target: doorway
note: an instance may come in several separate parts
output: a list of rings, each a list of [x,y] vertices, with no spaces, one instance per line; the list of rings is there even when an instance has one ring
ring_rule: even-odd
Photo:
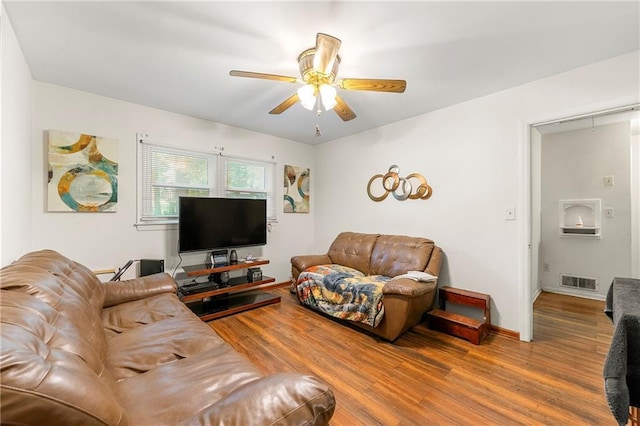
[[[525,231],[529,236],[525,259],[524,312],[521,336],[525,341],[533,338],[532,305],[542,290],[600,300],[604,300],[609,284],[614,276],[640,277],[640,139],[640,109],[638,104],[589,114],[530,125],[528,129],[530,154],[528,160],[529,219]],[[570,212],[562,208],[564,202],[573,208],[578,200],[594,210],[592,216]],[[567,230],[580,235],[563,235],[562,225],[568,225]],[[585,236],[584,233],[594,233],[597,226],[599,235]],[[593,217],[600,219],[598,224],[593,223]]]

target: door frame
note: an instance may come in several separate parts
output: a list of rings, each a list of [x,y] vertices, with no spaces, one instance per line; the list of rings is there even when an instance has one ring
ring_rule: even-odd
[[[539,258],[535,265],[532,264],[532,237],[533,215],[532,208],[534,208],[532,187],[533,183],[531,129],[543,123],[587,117],[608,111],[613,111],[639,105],[637,97],[625,97],[602,103],[590,104],[570,110],[551,112],[522,121],[523,140],[520,151],[521,167],[521,197],[520,201],[522,221],[518,237],[520,249],[520,266],[521,284],[519,288],[519,298],[521,302],[520,331],[520,341],[529,342],[533,340],[533,301],[532,288],[537,283],[532,283],[533,276],[531,272],[533,267],[538,268]],[[640,253],[635,253],[635,248],[640,247],[640,235],[635,235],[632,231],[631,253],[631,271],[640,271]],[[632,203],[636,194],[631,193]],[[632,216],[632,230],[634,225]]]

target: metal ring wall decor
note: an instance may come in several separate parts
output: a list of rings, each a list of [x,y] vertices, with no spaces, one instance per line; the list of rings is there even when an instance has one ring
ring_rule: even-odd
[[[405,177],[399,177],[399,167],[396,165],[391,165],[386,174],[377,174],[371,177],[367,186],[367,193],[370,199],[376,202],[384,201],[391,192],[392,196],[400,201],[408,199],[429,199],[433,193],[432,189],[428,184],[424,176],[417,173],[412,173]],[[381,180],[381,186],[384,191],[381,195],[373,195],[371,191],[372,184],[379,179]],[[414,187],[411,181],[412,179],[418,182],[414,193]]]

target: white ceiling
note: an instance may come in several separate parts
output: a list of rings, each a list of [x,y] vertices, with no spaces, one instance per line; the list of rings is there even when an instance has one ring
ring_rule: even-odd
[[[394,122],[605,59],[640,49],[640,1],[502,2],[345,2],[339,1],[175,2],[21,2],[3,1],[34,79],[302,142],[316,144]],[[342,39],[339,77],[406,79],[408,84],[404,94],[346,91],[339,93],[358,116],[352,122],[342,122],[332,110],[318,117],[323,136],[314,138],[315,114],[295,105],[279,116],[267,113],[295,91],[297,84],[228,76],[232,69],[297,76],[297,56],[301,51],[314,45],[316,32],[324,32]]]

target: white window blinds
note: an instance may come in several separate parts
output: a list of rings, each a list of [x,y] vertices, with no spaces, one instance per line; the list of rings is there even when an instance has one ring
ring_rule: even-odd
[[[214,154],[173,148],[154,144],[141,140],[139,149],[140,157],[140,198],[139,221],[152,221],[177,219],[178,213],[178,197],[183,196],[218,196],[218,155]]]
[[[275,169],[274,163],[237,157],[230,157],[224,156],[221,160],[221,166],[222,170],[221,177],[222,184],[225,197],[232,198],[242,198],[267,199],[267,219],[271,221],[276,221],[276,215],[274,187]]]
[[[276,204],[274,184],[275,180],[275,162],[264,161],[234,156],[222,156],[220,152],[201,152],[156,143],[140,134],[138,138],[139,143],[138,158],[138,224],[176,223],[178,216],[178,200],[180,196],[198,196],[267,199],[267,219],[272,222],[276,220]]]

